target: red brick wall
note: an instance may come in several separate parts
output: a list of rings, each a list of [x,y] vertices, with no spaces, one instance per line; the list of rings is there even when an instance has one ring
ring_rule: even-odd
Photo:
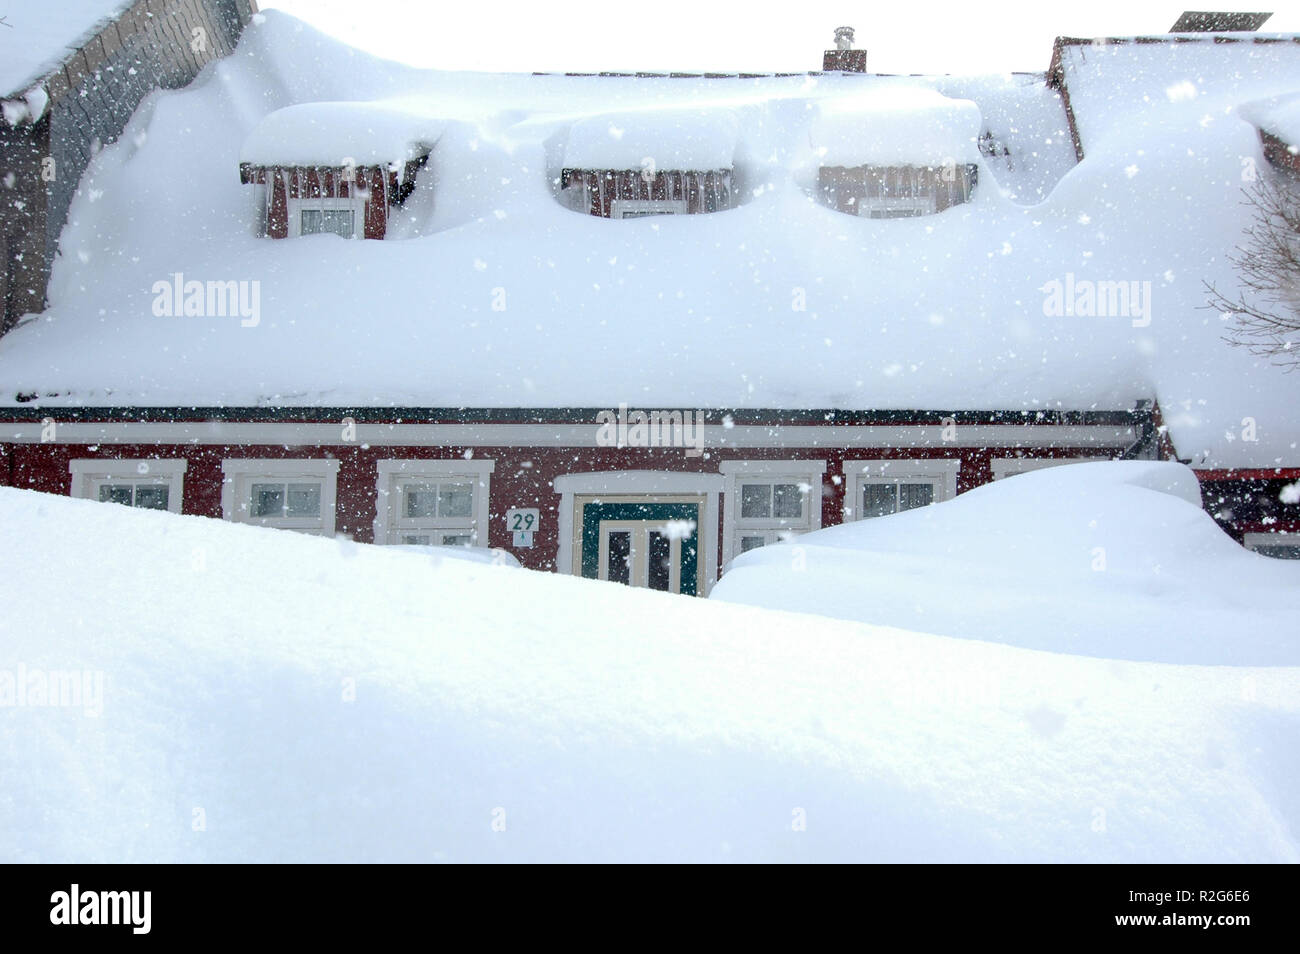
[[[826,460],[827,464],[823,487],[822,526],[841,523],[845,485],[844,461],[960,456],[962,464],[958,479],[958,493],[991,480],[990,458],[1015,456],[1011,449],[781,449],[710,449],[705,457],[687,457],[681,448],[547,448],[481,447],[472,449],[473,459],[496,461],[491,478],[489,545],[511,550],[526,567],[553,570],[558,543],[558,508],[561,496],[552,490],[552,481],[561,474],[618,470],[656,470],[717,473],[722,459]],[[0,474],[7,475],[11,458],[15,486],[64,495],[70,493],[69,461],[76,458],[134,459],[141,458],[185,458],[183,514],[221,518],[222,460],[228,458],[334,458],[340,461],[337,488],[336,531],[363,542],[372,542],[376,505],[377,462],[382,459],[463,459],[471,449],[460,447],[305,447],[286,450],[283,446],[108,445],[0,444]],[[503,516],[511,507],[538,507],[542,523],[531,549],[514,549]],[[1061,448],[1048,451],[1025,447],[1021,452],[1037,457],[1079,457],[1099,454],[1096,448]]]

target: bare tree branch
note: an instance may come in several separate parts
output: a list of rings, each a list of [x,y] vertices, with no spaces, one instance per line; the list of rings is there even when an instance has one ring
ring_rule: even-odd
[[[1243,230],[1244,240],[1228,257],[1238,272],[1240,289],[1235,300],[1221,293],[1213,283],[1205,282],[1209,307],[1218,311],[1232,325],[1225,335],[1225,340],[1258,356],[1264,357],[1290,371],[1300,367],[1300,184],[1286,179],[1260,179],[1254,187],[1243,191],[1245,202],[1251,209],[1251,224]]]

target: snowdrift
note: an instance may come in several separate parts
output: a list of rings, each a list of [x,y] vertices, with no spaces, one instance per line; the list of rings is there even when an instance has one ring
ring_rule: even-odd
[[[0,488],[0,522],[15,557],[0,580],[0,861],[873,860],[1296,861],[1300,671],[1147,664],[1090,659],[646,592],[602,583]],[[34,692],[58,673],[99,675],[98,704],[43,705]],[[918,584],[942,593],[943,573],[918,566]]]
[[[1060,466],[1007,478],[927,508],[832,527],[738,557],[711,593],[712,598],[1071,653],[1127,659],[1243,665],[1300,664],[1300,565],[1247,552],[1221,531],[1201,507],[1197,479],[1187,467],[1169,462],[1110,461]]]

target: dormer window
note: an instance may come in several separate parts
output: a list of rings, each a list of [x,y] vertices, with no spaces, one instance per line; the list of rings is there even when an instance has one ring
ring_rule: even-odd
[[[822,167],[819,171],[819,184],[825,204],[847,214],[880,219],[909,217],[933,214],[969,200],[977,177],[977,166],[970,164],[961,166],[949,165],[934,167],[902,166]]]
[[[733,184],[733,161],[739,134],[735,118],[728,110],[681,110],[647,109],[618,114],[606,114],[579,120],[569,131],[560,178],[560,200],[570,209],[588,215],[614,219],[644,218],[648,216],[709,213],[732,208],[737,197]]]
[[[334,235],[350,239],[384,239],[393,208],[402,205],[414,190],[417,173],[425,165],[442,129],[442,121],[395,105],[360,102],[320,102],[294,105],[271,113],[252,132],[241,148],[240,176],[243,183],[261,186],[260,233],[270,238],[294,238],[313,235]]]

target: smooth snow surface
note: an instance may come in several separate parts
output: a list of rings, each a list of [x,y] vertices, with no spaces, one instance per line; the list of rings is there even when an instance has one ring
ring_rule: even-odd
[[[812,144],[824,166],[892,165],[941,165],[947,162],[965,163],[979,160],[977,141],[981,128],[981,116],[978,107],[968,100],[953,100],[933,90],[911,87],[894,86],[873,89],[860,96],[846,96],[823,105],[811,129]]]
[[[932,506],[832,527],[739,556],[710,593],[716,599],[949,634],[1057,652],[1135,660],[1223,665],[1300,665],[1300,563],[1261,556],[1244,549],[1224,533],[1202,508],[1198,481],[1188,468],[1173,462],[1116,461],[1058,466],[1009,477]]]
[[[1300,44],[1146,44],[1080,49],[1066,65],[1087,155],[1075,166],[1060,98],[1037,77],[884,77],[843,75],[712,79],[457,74],[415,70],[373,59],[272,10],[246,31],[236,55],[211,65],[188,90],[153,94],[118,142],[97,155],[73,204],[49,288],[50,308],[0,339],[0,403],[35,397],[44,405],[543,407],[942,409],[1131,409],[1139,399],[1157,399],[1179,454],[1200,466],[1295,466],[1300,433],[1291,384],[1281,370],[1223,343],[1224,320],[1204,306],[1206,280],[1231,293],[1237,278],[1227,257],[1248,220],[1241,199],[1244,167],[1265,169],[1256,129],[1236,113],[1241,104],[1300,89]],[[399,136],[388,125],[395,100],[438,120],[440,135],[414,192],[392,218],[387,242],[346,241],[330,234],[277,242],[255,236],[264,196],[237,180],[241,146],[276,109],[317,102],[307,117],[353,102],[350,124],[320,134],[346,140],[373,121],[377,156],[405,147],[411,131],[404,112]],[[967,122],[978,106],[984,131],[1009,151],[980,161],[974,200],[934,216],[880,221],[849,216],[819,205],[813,127],[822,116],[874,96],[935,102]],[[643,116],[663,155],[698,144],[656,120],[678,109],[738,125],[734,172],[738,209],[706,215],[603,221],[563,208],[556,195],[572,132],[589,128],[599,145],[646,157],[630,119]],[[233,317],[155,317],[153,286],[180,274],[189,282],[258,281],[261,314],[254,328]],[[1123,282],[1138,295],[1128,313],[1049,315],[1051,287]],[[1241,440],[1246,417],[1259,440]]]
[[[259,165],[342,166],[350,160],[353,165],[400,164],[425,154],[433,147],[441,133],[444,121],[423,111],[421,104],[336,102],[302,104],[281,109],[269,115],[254,129],[242,146],[240,161]]]
[[[1120,662],[973,641],[960,626],[941,636],[627,589],[609,584],[0,488],[0,524],[23,551],[0,580],[0,766],[0,860],[69,862],[433,860],[984,861],[1297,861],[1300,670]],[[14,678],[41,685],[53,671],[102,677],[102,691],[63,708],[15,704]],[[933,603],[960,597],[939,562],[918,564],[910,592]],[[1018,582],[1052,575],[1028,563]],[[1260,625],[1253,606],[1240,627]]]
[[[738,137],[738,126],[735,116],[724,110],[645,109],[624,113],[604,114],[578,120],[570,128],[564,154],[565,167],[581,169],[643,169],[707,171],[732,168]]]

